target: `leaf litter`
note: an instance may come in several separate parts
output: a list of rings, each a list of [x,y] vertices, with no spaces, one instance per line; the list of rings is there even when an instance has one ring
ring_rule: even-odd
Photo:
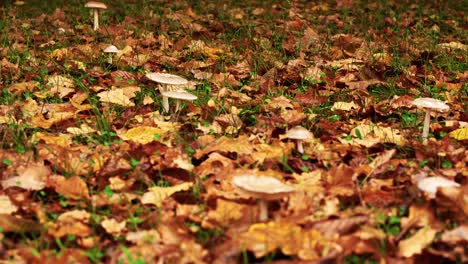
[[[454,3],[379,1],[289,1],[227,3],[176,1],[172,3],[148,1],[149,7],[118,0],[102,14],[101,28],[94,32],[86,9],[53,0],[47,8],[38,1],[18,1],[1,7],[4,14],[0,67],[0,136],[1,185],[0,198],[0,237],[3,260],[35,263],[68,262],[91,263],[261,263],[343,262],[347,263],[386,262],[467,262],[467,223],[468,209],[466,48],[461,7]],[[265,204],[251,196],[241,194],[233,182],[234,176],[244,172],[272,178],[296,191],[266,203],[266,221],[258,211]],[[198,100],[183,103],[180,111],[167,114],[163,110],[159,87],[144,77],[151,72],[177,74],[190,81],[185,87],[170,86],[197,94]],[[451,109],[431,119],[429,139],[421,138],[423,116],[411,102],[423,96],[445,101]],[[282,136],[299,124],[314,135],[304,142],[303,153],[298,153],[293,142]],[[103,50],[112,44],[121,50],[109,61]]]

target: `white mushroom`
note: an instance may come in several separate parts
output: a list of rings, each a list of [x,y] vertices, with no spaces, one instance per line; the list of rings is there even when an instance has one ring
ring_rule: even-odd
[[[181,101],[182,100],[186,100],[190,101],[195,100],[198,98],[197,96],[190,93],[184,90],[178,90],[174,91],[164,91],[160,93],[167,98],[173,98],[177,100],[176,103],[176,107],[175,112],[178,112],[180,107]]]
[[[244,174],[242,175],[238,175],[233,177],[232,182],[235,186],[239,188],[241,192],[253,198],[259,199],[260,213],[260,221],[266,221],[268,218],[268,206],[267,201],[279,199],[286,196],[295,191],[294,187],[283,183],[279,180],[273,177],[269,176],[258,176],[251,174]]]
[[[425,141],[428,138],[430,121],[430,115],[431,111],[436,111],[440,112],[447,111],[449,110],[449,106],[442,101],[436,99],[430,98],[417,98],[412,102],[416,107],[424,109],[425,113],[424,124],[423,130],[422,137]]]
[[[87,8],[91,8],[93,12],[94,21],[93,26],[93,28],[95,31],[99,29],[99,9],[107,9],[107,7],[104,3],[96,1],[90,1],[85,4],[86,9]]]
[[[304,150],[303,145],[303,140],[312,139],[314,138],[312,133],[311,133],[305,128],[301,126],[296,126],[292,128],[283,136],[290,139],[293,139],[297,141],[297,151],[302,154],[303,154]]]
[[[437,177],[429,177],[422,179],[417,182],[417,187],[422,191],[426,193],[429,197],[434,198],[438,188],[455,187],[460,187],[460,184],[457,183],[451,180],[441,177],[435,176]]]
[[[112,45],[111,45],[107,47],[102,51],[105,53],[109,53],[109,57],[108,62],[110,64],[112,64],[112,56],[120,51],[116,46]]]
[[[171,74],[165,73],[149,73],[145,76],[149,79],[155,82],[160,83],[162,87],[160,90],[162,92],[168,91],[168,85],[185,85],[189,82],[187,80],[179,76]],[[163,102],[163,107],[165,112],[169,112],[169,104],[168,97],[162,94]]]

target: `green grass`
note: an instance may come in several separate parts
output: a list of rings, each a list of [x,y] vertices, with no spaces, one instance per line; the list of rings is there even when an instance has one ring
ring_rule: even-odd
[[[123,191],[112,189],[108,179],[112,173],[100,170],[79,176],[86,180],[91,194],[110,198],[125,192],[141,196],[151,186],[168,187],[179,180],[162,175],[177,154],[198,166],[208,159],[207,155],[195,161],[196,153],[204,149],[198,141],[204,134],[197,130],[198,124],[209,127],[219,115],[230,113],[229,105],[238,107],[243,127],[234,135],[207,133],[215,139],[224,135],[233,138],[246,134],[274,144],[279,140],[278,131],[284,131],[295,124],[277,119],[278,113],[269,112],[268,100],[283,95],[295,105],[293,109],[317,116],[301,123],[320,137],[326,134],[326,141],[321,143],[329,155],[342,160],[326,160],[320,156],[285,154],[281,159],[249,164],[250,155],[241,156],[234,152],[222,153],[237,167],[273,169],[290,178],[292,173],[311,172],[310,167],[296,166],[298,161],[324,171],[343,163],[356,169],[369,163],[383,150],[397,149],[395,158],[408,160],[407,164],[401,162],[398,169],[413,172],[420,170],[456,169],[459,161],[453,157],[435,157],[417,141],[404,146],[378,144],[370,150],[356,145],[349,149],[331,149],[343,138],[351,138],[347,134],[356,123],[367,119],[403,130],[413,139],[417,138],[422,120],[422,113],[413,109],[393,109],[391,113],[379,113],[371,108],[349,112],[331,110],[333,103],[341,101],[365,105],[368,99],[388,110],[393,97],[407,95],[415,97],[427,96],[443,100],[454,98],[451,104],[458,107],[447,119],[458,119],[462,110],[467,108],[468,85],[460,83],[460,75],[468,70],[465,50],[441,50],[437,44],[453,41],[466,43],[462,1],[433,2],[429,1],[353,1],[352,7],[338,7],[335,1],[240,1],[227,0],[205,1],[107,1],[109,8],[101,14],[101,32],[92,32],[92,17],[81,1],[48,1],[30,0],[22,9],[9,3],[1,7],[0,36],[0,57],[19,68],[12,68],[6,63],[0,63],[0,100],[2,116],[14,117],[18,122],[0,123],[0,168],[8,173],[18,167],[16,156],[32,154],[36,160],[47,151],[57,160],[62,159],[55,146],[48,146],[42,142],[30,142],[36,132],[55,134],[66,133],[67,127],[91,124],[98,132],[72,137],[72,149],[80,149],[80,165],[97,166],[98,159],[89,153],[104,155],[108,152],[129,163],[131,169],[116,169],[115,175],[133,183]],[[71,235],[58,238],[51,236],[46,230],[16,234],[4,233],[5,250],[15,250],[17,243],[29,248],[33,256],[40,257],[48,249],[55,258],[71,249],[81,249],[92,263],[101,263],[110,260],[108,247],[115,248],[128,263],[145,263],[141,256],[133,254],[131,243],[125,241],[124,235],[115,236],[105,233],[100,223],[106,217],[118,217],[126,220],[129,232],[158,228],[153,213],[166,214],[163,209],[123,199],[116,205],[96,206],[89,201],[76,201],[49,188],[23,194],[45,212],[45,221],[56,222],[62,213],[75,209],[88,210],[92,215],[88,224],[97,243],[86,248],[81,246],[81,238]],[[213,64],[195,70],[212,74],[232,74],[240,82],[239,86],[198,79],[194,92],[199,97],[191,106],[202,110],[188,119],[188,103],[184,103],[182,111],[167,121],[180,123],[182,130],[171,132],[170,141],[164,142],[161,135],[154,136],[158,144],[143,147],[120,139],[118,133],[142,124],[134,116],[162,110],[160,95],[155,84],[144,79],[145,72],[166,71],[194,80],[194,68],[180,66],[190,62],[209,62]],[[189,218],[179,215],[176,197],[166,205],[174,214],[174,224],[186,237],[209,249],[224,242],[231,227],[204,228],[202,217],[209,213],[214,198],[205,185],[211,177],[201,181],[193,170],[187,174],[196,185],[183,195],[190,197],[185,205],[198,205],[204,209]],[[36,101],[41,111],[51,105],[64,105],[70,102],[69,98],[48,94],[47,79],[55,75],[64,75],[76,82],[75,92],[84,92],[91,109],[77,112],[77,118],[56,124],[48,129],[34,127],[21,111],[26,99]],[[97,84],[108,90],[114,85],[110,75],[117,70],[126,71],[138,77],[132,84],[142,88],[133,99],[136,107],[130,108],[102,103],[92,87]],[[407,217],[407,208],[376,208],[373,228],[383,231],[387,237],[379,242],[382,256],[389,255],[392,249],[385,240],[401,233],[401,217]],[[145,65],[106,64],[107,57],[99,53],[100,44],[111,43],[121,48],[130,45],[136,55],[149,54],[151,58]],[[262,262],[298,258],[284,255],[276,249],[259,259],[246,250],[237,256],[247,262]],[[357,71],[330,66],[330,62],[357,57],[357,49],[364,55]],[[253,101],[243,104],[230,98],[214,98],[218,91],[225,88],[251,96]],[[309,92],[327,98],[323,103],[308,107],[296,102],[295,95]],[[348,77],[354,73],[356,82],[378,80],[385,84],[371,85],[361,90],[354,90],[338,78]],[[375,255],[365,253],[343,256],[346,263],[378,263]],[[55,173],[68,177],[78,174],[75,168],[64,168],[47,159],[44,164]],[[36,90],[16,93],[8,89],[13,83],[37,81]],[[308,49],[301,42],[308,27],[316,31],[320,39]],[[317,80],[300,76],[310,67],[319,67],[323,72]],[[236,64],[248,62],[250,70],[244,77],[236,76]],[[61,61],[50,55],[61,47],[70,51]],[[24,217],[36,221],[39,213],[24,207]],[[436,80],[460,84],[460,90],[437,84]],[[358,207],[360,202],[353,198],[342,212]],[[340,134],[331,139],[332,131],[323,131],[321,125],[331,126]],[[438,143],[448,132],[430,132]],[[196,41],[202,41],[207,49],[199,49],[189,46]],[[376,52],[390,57],[389,61],[381,62],[375,56]],[[78,46],[89,46],[93,52],[87,54],[80,51]],[[152,105],[143,105],[145,95],[155,100]],[[105,159],[105,170],[112,170],[111,161]],[[194,30],[194,23],[205,28],[201,31]],[[77,68],[76,61],[83,63],[85,70]],[[450,142],[457,150],[464,144]],[[392,188],[404,187],[398,180]],[[58,33],[58,27],[65,28],[66,34]],[[340,44],[338,34],[343,34],[344,43]],[[409,182],[403,172],[398,178]],[[146,119],[144,125],[157,126]],[[9,196],[20,190],[3,192]],[[271,87],[260,87],[269,80]],[[149,40],[150,32],[156,37],[154,41]],[[214,108],[206,105],[211,101],[215,102]],[[283,200],[276,204],[285,207]],[[279,212],[278,217],[288,217]]]

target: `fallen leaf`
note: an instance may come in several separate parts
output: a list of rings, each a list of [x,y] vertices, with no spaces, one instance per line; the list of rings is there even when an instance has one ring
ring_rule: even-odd
[[[101,225],[108,234],[115,235],[120,235],[126,228],[125,229],[126,224],[126,220],[119,222],[115,219],[113,218],[109,218],[111,219],[105,219],[100,223]]]
[[[74,199],[86,199],[86,200],[90,198],[87,185],[85,181],[78,176],[73,176],[69,178],[64,177],[59,175],[51,175],[48,180],[48,186],[53,187],[57,193],[62,195],[67,198]]]
[[[0,214],[11,214],[17,211],[18,209],[18,207],[13,204],[10,199],[7,195],[0,195]]]
[[[155,136],[159,136],[163,135],[164,131],[162,129],[154,127],[144,126],[134,127],[125,132],[127,133],[120,134],[119,137],[124,140],[129,140],[138,143],[142,144],[146,144],[156,140]]]
[[[404,257],[412,257],[413,255],[421,253],[424,248],[431,244],[435,237],[437,230],[433,229],[429,226],[425,226],[417,231],[414,235],[404,240],[400,241],[398,247],[400,255]]]
[[[106,91],[98,93],[97,95],[100,99],[101,102],[110,103],[125,107],[131,107],[136,105],[130,100],[132,96],[125,95],[124,90],[122,89],[114,89],[112,90]]]
[[[457,140],[467,140],[468,138],[468,128],[466,127],[464,128],[460,128],[450,132],[449,134],[450,136],[451,137]]]
[[[141,202],[144,204],[150,204],[158,206],[156,207],[161,207],[163,200],[168,197],[177,192],[189,190],[193,185],[194,184],[190,182],[186,182],[175,186],[167,187],[150,187],[148,192],[144,193],[142,197],[141,198]]]
[[[332,107],[331,110],[335,110],[350,111],[353,109],[360,109],[360,107],[356,104],[353,102],[335,102]]]

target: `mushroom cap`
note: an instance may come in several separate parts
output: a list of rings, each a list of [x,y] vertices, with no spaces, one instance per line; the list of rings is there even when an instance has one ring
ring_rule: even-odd
[[[96,1],[88,1],[85,5],[85,7],[89,8],[102,9],[107,9],[107,7],[104,3]]]
[[[278,199],[287,195],[295,191],[294,187],[283,183],[276,178],[269,176],[258,176],[251,174],[242,174],[244,175],[233,176],[232,183],[242,191],[251,196],[255,198],[270,200]]]
[[[160,93],[164,96],[171,98],[185,100],[196,100],[198,97],[184,90],[176,90],[174,91],[163,91]]]
[[[439,111],[445,111],[449,110],[449,106],[442,101],[437,99],[431,98],[416,98],[412,103],[419,108],[429,109]]]
[[[146,77],[151,80],[162,84],[177,85],[183,85],[188,83],[188,81],[186,79],[176,75],[165,73],[150,73],[146,74]]]
[[[454,181],[447,179],[443,177],[436,176],[434,177],[427,177],[417,182],[417,186],[420,190],[425,192],[432,196],[436,194],[438,188],[440,187],[444,188],[445,187],[460,187],[460,184],[459,184]]]
[[[296,126],[292,128],[285,134],[284,133],[284,137],[291,139],[297,139],[301,140],[306,139],[311,139],[313,138],[313,134],[305,128],[301,126]]]
[[[112,45],[111,45],[107,47],[102,51],[105,53],[118,53],[120,51],[116,46]]]

